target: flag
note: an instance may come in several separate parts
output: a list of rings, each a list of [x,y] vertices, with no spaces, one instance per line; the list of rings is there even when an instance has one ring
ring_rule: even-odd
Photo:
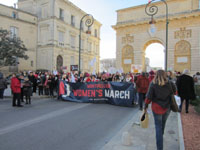
[[[95,66],[94,65],[96,62],[96,58],[94,58],[90,61],[89,65],[91,66]]]
[[[75,78],[73,73],[71,71],[71,83],[75,83]]]

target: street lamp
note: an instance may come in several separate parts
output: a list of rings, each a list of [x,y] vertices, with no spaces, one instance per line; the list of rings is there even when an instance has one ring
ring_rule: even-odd
[[[151,22],[150,20],[149,24],[154,25],[156,23],[154,19],[153,20],[153,16],[157,14],[158,10],[158,7],[154,5],[150,5],[151,3],[155,1],[156,0],[151,0],[146,6],[145,11],[147,15],[151,16]],[[167,71],[167,67],[168,53],[168,26],[169,22],[168,17],[168,6],[165,0],[160,0],[165,4],[166,8],[166,40],[165,55],[165,71]]]
[[[87,14],[83,16],[80,21],[79,37],[79,76],[81,72],[80,64],[81,66],[81,32],[83,24],[83,20],[85,17],[89,17],[85,20],[85,24],[87,28],[88,26],[88,31],[87,29],[86,34],[91,34],[91,32],[89,28],[93,25],[94,21],[94,19],[92,15],[88,14]]]

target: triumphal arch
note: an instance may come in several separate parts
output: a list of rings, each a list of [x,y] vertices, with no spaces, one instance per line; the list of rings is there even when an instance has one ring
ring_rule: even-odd
[[[148,46],[153,43],[161,43],[165,48],[166,42],[166,7],[162,0],[151,4],[158,6],[158,11],[154,18],[154,24],[149,24],[151,18],[145,13],[145,9],[146,5],[143,5],[117,10],[117,25],[112,26],[116,31],[116,58],[117,68],[123,68],[124,72],[130,72],[132,64],[138,65],[142,65],[142,69],[145,71],[146,67],[145,64],[145,51]],[[165,0],[168,6],[168,16],[169,20],[168,29],[168,50],[167,69],[174,71],[182,71],[185,69],[189,69],[193,73],[200,71],[200,0]]]

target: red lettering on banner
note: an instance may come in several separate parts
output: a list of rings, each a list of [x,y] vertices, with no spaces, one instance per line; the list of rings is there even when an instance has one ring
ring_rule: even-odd
[[[103,90],[96,90],[97,94],[98,92],[98,97],[103,97]]]
[[[73,90],[74,96],[85,97],[96,97],[96,91],[94,90]]]
[[[87,88],[110,88],[111,87],[110,84],[87,84]]]
[[[88,93],[87,95],[87,91],[82,90],[82,96],[87,97]]]

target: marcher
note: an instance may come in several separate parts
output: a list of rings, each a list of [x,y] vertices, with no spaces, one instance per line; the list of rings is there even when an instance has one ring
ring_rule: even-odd
[[[182,110],[182,105],[185,99],[186,103],[185,108],[186,113],[189,113],[189,100],[194,99],[195,99],[196,95],[195,97],[194,86],[194,81],[192,77],[190,76],[189,75],[189,71],[190,70],[186,69],[183,71],[183,75],[180,76],[177,81],[178,94],[181,98],[181,104],[179,108],[180,113]]]
[[[142,75],[141,75],[138,77],[136,82],[137,90],[139,94],[139,102],[140,110],[143,110],[143,103],[145,99],[147,91],[148,91],[149,84],[149,80],[146,76],[146,73],[144,72],[143,71]]]
[[[23,79],[25,80],[23,86],[23,93],[26,98],[26,104],[31,104],[32,89],[32,84],[29,80],[28,78]]]
[[[145,101],[145,107],[144,111],[145,113],[147,112],[148,104],[150,104],[152,101],[152,109],[154,118],[156,134],[156,140],[157,150],[163,150],[163,138],[165,127],[166,122],[168,117],[170,113],[170,107],[171,95],[176,92],[176,88],[174,84],[173,83],[168,81],[167,76],[164,70],[158,70],[155,77],[151,83],[148,90]]]
[[[11,88],[13,95],[13,99],[12,106],[14,107],[15,106],[22,107],[21,102],[21,98],[20,100],[21,96],[20,98],[21,94],[21,85],[19,77],[19,75],[16,76],[16,74],[13,74],[13,76],[11,80]],[[17,106],[16,103],[16,99],[17,101]]]
[[[33,87],[33,93],[36,93],[37,86],[37,82],[36,78],[33,73],[34,72],[30,72],[30,75],[28,77],[30,82],[31,80]]]
[[[7,82],[5,78],[4,78],[2,73],[0,71],[0,99],[3,99],[4,93],[4,91],[7,87]]]

